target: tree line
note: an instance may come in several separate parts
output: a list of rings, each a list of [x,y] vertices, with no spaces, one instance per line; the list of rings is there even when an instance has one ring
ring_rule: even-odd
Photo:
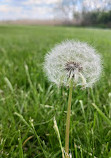
[[[84,12],[83,11],[81,15],[78,15],[81,13],[76,14],[75,18],[77,21],[80,17],[80,23],[78,24],[85,26],[94,26],[107,27],[111,27],[111,10],[107,11],[101,11],[97,10],[97,11]]]

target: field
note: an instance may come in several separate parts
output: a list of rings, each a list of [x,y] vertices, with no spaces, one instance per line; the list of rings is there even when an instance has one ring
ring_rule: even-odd
[[[56,44],[66,39],[73,39],[86,42],[95,47],[102,56],[103,64],[103,72],[100,81],[91,89],[82,90],[78,88],[73,90],[73,95],[71,116],[70,137],[70,149],[73,158],[111,158],[111,32],[110,30],[66,27],[40,26],[9,26],[0,26],[0,143],[1,141],[0,150],[0,158],[61,158],[62,156],[59,141],[56,133],[53,127],[54,125],[53,119],[55,116],[59,130],[63,147],[65,143],[65,124],[67,107],[68,89],[64,87],[58,88],[54,85],[52,86],[45,76],[43,70],[43,63],[45,54]]]

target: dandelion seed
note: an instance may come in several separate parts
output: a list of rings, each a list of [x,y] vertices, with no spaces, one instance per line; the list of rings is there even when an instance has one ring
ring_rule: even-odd
[[[92,86],[95,82],[99,80],[101,72],[101,61],[100,56],[93,47],[89,46],[87,43],[83,43],[78,41],[70,40],[70,42],[69,40],[62,42],[63,43],[57,45],[46,55],[44,65],[44,69],[46,73],[49,80],[54,83],[60,86],[60,85],[69,86],[69,78],[72,78],[73,82],[74,85],[79,86],[77,85],[88,87],[92,87]]]

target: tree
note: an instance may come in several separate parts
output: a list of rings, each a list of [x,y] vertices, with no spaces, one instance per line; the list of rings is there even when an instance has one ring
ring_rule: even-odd
[[[69,20],[73,17],[73,13],[75,9],[76,3],[77,5],[77,0],[61,0],[57,2],[54,9],[55,17],[56,19]]]

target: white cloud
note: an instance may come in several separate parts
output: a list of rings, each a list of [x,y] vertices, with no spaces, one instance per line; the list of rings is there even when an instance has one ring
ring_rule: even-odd
[[[0,20],[15,19],[30,19],[28,18],[33,19],[50,19],[54,17],[53,10],[53,8],[49,5],[51,4],[55,4],[61,1],[62,0],[25,0],[21,1],[9,0],[0,0],[1,1],[0,6]]]
[[[8,12],[7,7],[7,5],[0,5],[0,12]]]
[[[60,2],[62,0],[28,0],[21,3],[24,3],[22,4],[29,5],[33,5],[38,4],[36,5],[45,4],[54,4]]]
[[[88,10],[102,9],[103,9],[108,6],[108,3],[111,2],[111,0],[90,0],[92,1],[88,0],[84,0],[83,2],[83,6],[86,8],[88,8]]]
[[[5,0],[1,0],[1,3],[6,3],[4,4],[9,3],[13,0],[7,0],[3,1]]]
[[[0,20],[15,19],[52,19],[54,16],[53,12],[53,8],[49,5],[51,4],[55,4],[59,2],[60,1],[62,0],[25,0],[21,1],[7,0],[1,0],[0,7]]]
[[[8,13],[15,12],[16,13],[22,11],[22,7],[13,6],[15,7],[7,5],[0,5],[0,12],[3,13]],[[1,15],[2,17],[2,14]]]
[[[51,8],[44,7],[40,7],[34,6],[30,7],[30,9],[26,9],[26,8],[22,6],[17,6],[19,7],[15,6],[5,5],[0,5],[0,20],[5,20],[10,19],[14,20],[19,19],[49,19],[53,18],[53,13],[52,15],[53,9]]]
[[[46,0],[48,1],[42,0],[45,1],[43,2],[48,4],[55,3],[61,2],[61,0]]]

